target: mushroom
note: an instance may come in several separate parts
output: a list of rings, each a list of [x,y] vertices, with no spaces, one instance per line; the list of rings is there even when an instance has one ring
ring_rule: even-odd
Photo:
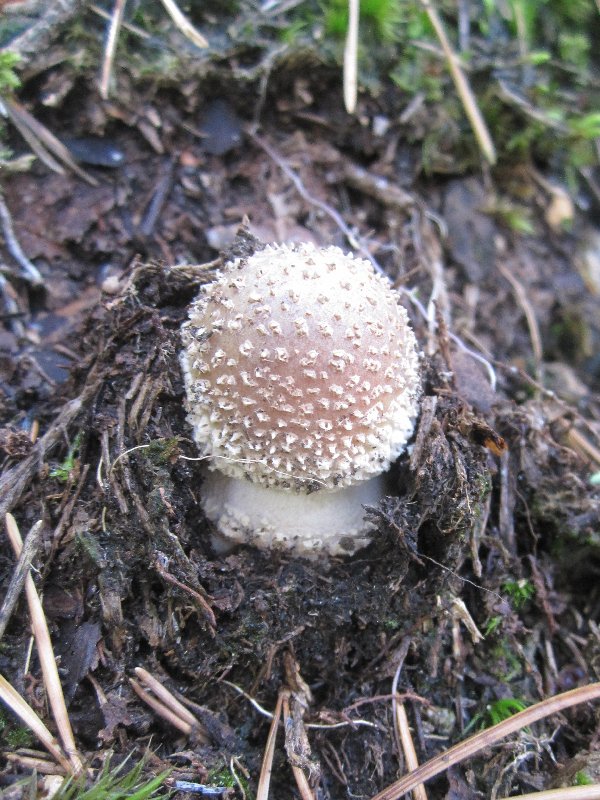
[[[385,472],[405,447],[413,431],[420,396],[419,359],[416,341],[406,314],[390,284],[367,261],[345,253],[337,247],[318,248],[310,244],[267,245],[250,256],[231,259],[193,302],[182,330],[184,348],[181,357],[187,400],[188,420],[208,467],[201,491],[202,509],[224,538],[265,548],[288,548],[298,554],[350,554],[369,543],[374,525],[364,519],[364,505],[376,505],[386,491]]]

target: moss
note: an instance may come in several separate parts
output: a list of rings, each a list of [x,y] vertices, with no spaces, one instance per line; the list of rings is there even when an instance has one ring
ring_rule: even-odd
[[[514,649],[514,644],[507,638],[503,637],[491,650],[488,662],[493,673],[498,679],[505,683],[509,683],[519,677],[523,674],[523,665],[520,660]]]
[[[584,770],[580,770],[575,774],[574,784],[572,784],[576,786],[593,785],[594,782],[593,779],[588,776]]]
[[[404,15],[406,8],[411,4],[404,4],[404,10],[398,0],[360,0],[360,14],[361,26],[367,31],[367,35],[375,37],[384,43],[392,42],[397,38],[400,26],[405,20]],[[322,3],[325,31],[327,35],[341,38],[345,36],[348,25],[348,0],[329,0]]]
[[[214,768],[209,771],[206,783],[210,786],[217,788],[221,788],[234,789],[241,785],[247,800],[253,800],[254,796],[253,792],[249,789],[249,783],[245,776],[239,771],[234,775],[229,766],[225,766],[220,768]]]
[[[12,91],[20,86],[20,80],[15,70],[20,61],[20,56],[10,51],[0,52],[0,95],[8,91]]]
[[[146,454],[154,464],[161,466],[173,463],[178,457],[180,452],[179,447],[180,439],[176,437],[165,439],[158,439],[150,442],[146,450]]]
[[[98,567],[102,567],[106,565],[107,561],[107,557],[104,549],[94,534],[88,531],[84,533],[78,534],[76,540],[81,552],[88,558],[90,562]]]
[[[598,135],[598,90],[592,79],[593,40],[600,28],[592,3],[582,1],[570,4],[553,0],[532,3],[516,0],[503,4],[488,0],[482,13],[473,22],[469,44],[471,51],[459,53],[469,72],[469,79],[498,150],[500,163],[534,159],[559,163],[569,179],[577,179],[576,169],[595,163],[595,153],[590,144]],[[377,94],[389,80],[410,98],[420,94],[438,107],[422,141],[423,169],[428,173],[464,172],[478,161],[477,147],[449,73],[446,60],[435,54],[440,45],[420,2],[394,0],[361,0],[359,36],[359,80],[363,89]],[[306,3],[290,21],[288,29],[320,31],[312,41],[329,58],[333,57],[340,65],[348,21],[347,0],[324,0],[320,3]],[[516,64],[509,78],[502,77],[517,99],[513,102],[498,98],[497,65],[508,62]],[[452,47],[458,52],[458,20],[453,5],[442,6],[444,26]],[[523,231],[521,214],[508,222],[516,231]],[[453,118],[459,126],[455,131],[448,123]],[[524,232],[531,232],[525,219]],[[573,116],[573,108],[581,110]]]
[[[522,579],[517,581],[515,580],[505,581],[502,586],[502,590],[508,595],[515,610],[521,609],[535,594],[535,588],[529,580]]]
[[[23,726],[16,724],[5,712],[1,707],[0,709],[0,741],[11,751],[24,747],[29,748],[34,746],[35,740],[29,729]]]

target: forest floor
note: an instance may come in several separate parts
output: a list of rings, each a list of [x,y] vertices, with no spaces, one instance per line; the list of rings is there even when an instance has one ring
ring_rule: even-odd
[[[2,176],[5,276],[0,337],[0,509],[12,513],[24,539],[33,529],[33,562],[77,747],[91,768],[150,751],[145,768],[207,787],[223,787],[222,796],[254,798],[277,697],[289,698],[289,718],[275,750],[270,797],[280,800],[302,796],[291,766],[303,772],[315,798],[372,798],[408,771],[397,734],[400,705],[407,713],[420,763],[531,704],[600,680],[600,500],[598,491],[600,422],[600,235],[585,212],[531,165],[422,170],[421,149],[431,110],[426,103],[410,108],[398,88],[360,96],[356,115],[344,112],[340,70],[301,54],[261,72],[230,58],[174,85],[117,72],[110,100],[99,99],[94,70],[50,58],[25,77],[11,116],[24,109],[68,146],[84,174],[51,171],[42,161]],[[192,299],[232,246],[243,221],[261,241],[331,243],[374,260],[401,294],[423,351],[425,393],[415,444],[393,468],[392,493],[373,514],[378,526],[374,543],[351,558],[323,563],[244,547],[216,555],[197,499],[203,478],[183,406],[179,329]],[[428,798],[499,798],[600,779],[600,705],[586,702],[532,724],[427,782]],[[28,605],[22,599],[9,617],[0,648],[0,672],[55,732],[37,657],[31,651]],[[7,758],[0,780],[7,797],[23,797],[22,781],[38,743],[15,718],[1,717],[0,744]],[[141,667],[178,695],[199,721],[186,731],[170,724],[139,698],[149,687]],[[14,551],[2,536],[0,566],[4,597],[15,570]],[[526,232],[514,229],[503,202],[516,196],[530,223]],[[18,271],[14,241],[40,272],[40,280]],[[15,155],[27,151],[14,128],[7,134]]]

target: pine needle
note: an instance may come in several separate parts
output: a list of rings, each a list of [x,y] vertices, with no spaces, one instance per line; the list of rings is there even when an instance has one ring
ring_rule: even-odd
[[[45,686],[49,701],[59,734],[73,771],[76,775],[83,771],[83,764],[77,750],[59,677],[49,632],[41,601],[30,573],[26,578],[25,588],[34,636],[36,643]],[[18,526],[14,517],[10,513],[6,515],[6,529],[12,546],[17,558],[21,555],[23,544]]]
[[[343,92],[346,111],[350,114],[354,113],[356,109],[357,97],[357,71],[358,49],[359,13],[359,0],[348,0],[348,7],[349,11],[348,22],[348,27],[344,52],[343,71]]]
[[[450,73],[482,153],[488,162],[493,165],[497,160],[495,147],[474,95],[460,64],[460,60],[451,47],[440,18],[435,8],[431,5],[430,0],[420,0],[434,29],[446,57]]]
[[[191,41],[199,48],[207,48],[209,44],[205,37],[196,29],[180,9],[174,0],[161,0],[167,12],[178,29]]]

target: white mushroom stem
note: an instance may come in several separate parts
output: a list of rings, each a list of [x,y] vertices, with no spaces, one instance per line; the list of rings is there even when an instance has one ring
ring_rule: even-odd
[[[385,493],[385,475],[380,475],[348,487],[321,490],[308,494],[299,494],[292,490],[267,487],[243,479],[233,478],[215,470],[206,473],[201,504],[206,515],[228,541],[251,544],[263,549],[292,549],[296,554],[307,555],[353,553],[369,543],[374,525],[365,522],[365,505],[376,506]]]

